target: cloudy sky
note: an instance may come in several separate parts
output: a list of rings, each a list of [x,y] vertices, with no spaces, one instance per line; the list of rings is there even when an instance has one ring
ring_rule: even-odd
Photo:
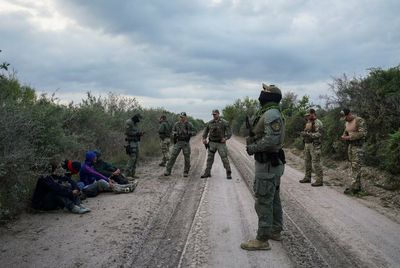
[[[222,108],[236,99],[248,96],[257,98],[263,82],[276,84],[284,91],[292,91],[301,96],[307,94],[317,103],[319,95],[329,93],[328,82],[344,73],[353,76],[365,75],[368,68],[375,67],[387,68],[400,64],[400,1],[396,0],[280,0],[119,0],[111,1],[107,0],[0,0],[0,62],[8,61],[17,72],[20,80],[42,92],[55,93],[62,100],[79,102],[87,91],[104,95],[111,91],[123,95],[136,97],[144,107],[162,107],[175,112],[186,111],[194,117],[208,119],[212,108]]]

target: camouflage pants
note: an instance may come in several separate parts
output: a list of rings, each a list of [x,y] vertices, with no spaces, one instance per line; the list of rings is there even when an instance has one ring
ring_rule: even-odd
[[[171,138],[165,138],[160,140],[160,145],[163,157],[162,159],[162,163],[167,163],[170,157],[169,155],[170,139]]]
[[[210,174],[216,152],[218,151],[219,154],[223,163],[224,168],[226,169],[227,173],[231,173],[230,162],[229,164],[228,154],[228,150],[226,144],[227,143],[223,143],[211,142],[210,140],[209,145],[208,154],[206,168],[205,173]]]
[[[255,209],[258,216],[258,223],[257,240],[267,240],[269,235],[273,233],[278,233],[283,230],[282,209],[280,197],[280,179],[284,170],[284,166],[282,163],[274,168],[270,162],[264,163],[255,162],[255,170],[254,191],[256,199],[255,204]]]
[[[313,168],[316,175],[316,181],[319,182],[323,182],[323,173],[322,168],[320,162],[321,150],[321,146],[319,145],[316,146],[312,143],[305,143],[304,151],[305,159],[305,178],[311,180],[312,171],[312,167]]]
[[[166,166],[166,171],[171,172],[173,166],[174,166],[176,159],[178,156],[181,150],[182,150],[184,157],[184,172],[189,172],[190,168],[190,158],[191,150],[189,142],[183,141],[177,141],[177,143],[172,147],[171,154],[170,158]]]
[[[351,164],[351,178],[352,180],[351,185],[351,189],[360,190],[361,190],[361,168],[363,156],[364,152],[362,146],[355,146],[350,144],[348,147],[348,158]]]
[[[139,154],[139,144],[140,143],[131,141],[130,143],[129,141],[129,145],[131,149],[130,151],[129,158],[126,168],[126,176],[134,177],[135,175],[136,170],[136,166]]]

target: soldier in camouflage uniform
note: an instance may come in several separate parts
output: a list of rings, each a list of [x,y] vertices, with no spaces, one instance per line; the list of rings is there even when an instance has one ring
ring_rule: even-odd
[[[256,239],[245,242],[241,244],[241,248],[247,250],[269,250],[270,246],[267,239],[281,241],[282,221],[282,210],[280,198],[280,179],[284,171],[285,158],[282,148],[284,138],[285,126],[285,122],[280,110],[279,105],[282,95],[280,89],[273,85],[268,86],[263,83],[263,89],[260,94],[259,99],[261,107],[254,117],[252,130],[253,136],[248,137],[246,141],[247,145],[246,150],[249,155],[254,155],[255,161],[255,170],[254,191],[256,199],[255,203],[255,207],[258,217],[258,227]]]
[[[126,175],[135,178],[139,178],[135,174],[136,170],[136,166],[139,155],[139,144],[141,137],[144,133],[139,130],[138,124],[142,118],[140,114],[135,114],[132,118],[127,120],[125,126],[125,132],[127,144],[125,147],[126,149],[126,153],[128,154],[129,158],[126,168]]]
[[[348,159],[351,164],[351,177],[352,179],[351,186],[344,191],[345,194],[354,194],[361,191],[361,168],[364,151],[363,146],[367,133],[366,125],[364,119],[355,115],[351,113],[349,109],[345,108],[341,112],[342,119],[346,120],[345,125],[345,129],[341,139],[348,143]]]
[[[203,133],[203,143],[208,149],[208,155],[206,168],[204,173],[201,178],[211,177],[211,170],[214,160],[215,153],[218,151],[219,154],[223,163],[224,168],[226,169],[227,179],[232,179],[231,174],[231,170],[228,157],[228,152],[226,144],[226,141],[231,137],[232,133],[229,125],[227,121],[221,118],[218,110],[213,110],[212,113],[214,119],[207,123]],[[208,136],[209,141],[206,140]]]
[[[182,112],[180,115],[180,119],[173,127],[172,132],[174,145],[172,149],[170,158],[166,166],[166,170],[164,174],[165,176],[169,176],[176,159],[182,149],[185,160],[184,165],[184,172],[183,176],[187,178],[190,168],[190,156],[191,150],[189,141],[191,137],[195,135],[196,133],[192,124],[188,122],[186,113]]]
[[[310,185],[315,186],[313,187],[323,186],[323,173],[322,168],[320,163],[321,149],[321,138],[322,134],[323,126],[322,122],[317,118],[316,113],[314,109],[310,109],[307,115],[307,122],[304,130],[301,134],[303,138],[304,142],[305,168],[305,177],[298,182],[303,183],[310,183],[311,181],[312,167],[316,175],[316,181]]]
[[[159,165],[160,166],[165,166],[169,159],[169,151],[170,143],[171,129],[170,124],[169,124],[165,115],[162,115],[159,121],[160,125],[158,131],[160,139],[160,145],[162,153],[163,156],[162,161]]]

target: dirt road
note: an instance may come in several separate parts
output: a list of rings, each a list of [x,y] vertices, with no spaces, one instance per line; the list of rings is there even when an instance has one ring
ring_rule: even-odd
[[[250,189],[254,173],[254,160],[245,153],[244,146],[239,139],[231,139],[228,143],[234,180],[227,180],[220,158],[216,156],[211,178],[199,179],[205,164],[206,152],[197,135],[192,142],[192,166],[189,178],[183,178],[182,157],[178,158],[171,177],[162,176],[163,171],[154,160],[139,166],[140,182],[134,193],[121,195],[107,194],[85,201],[86,205],[92,209],[91,213],[80,216],[62,212],[22,215],[21,219],[0,228],[0,267],[7,267],[397,267],[400,262],[400,221],[390,219],[370,208],[358,199],[345,196],[333,186],[317,188],[297,183],[303,174],[287,165],[281,186],[284,211],[285,230],[283,242],[272,242],[272,250],[265,252],[249,252],[241,250],[239,246],[242,241],[255,236],[257,219],[254,209],[254,200]]]

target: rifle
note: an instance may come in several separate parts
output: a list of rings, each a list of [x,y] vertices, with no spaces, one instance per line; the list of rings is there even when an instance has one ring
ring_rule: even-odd
[[[254,137],[255,135],[253,131],[252,132],[252,127],[250,121],[250,119],[248,115],[246,115],[245,124],[246,122],[246,128],[248,131],[250,137]]]

